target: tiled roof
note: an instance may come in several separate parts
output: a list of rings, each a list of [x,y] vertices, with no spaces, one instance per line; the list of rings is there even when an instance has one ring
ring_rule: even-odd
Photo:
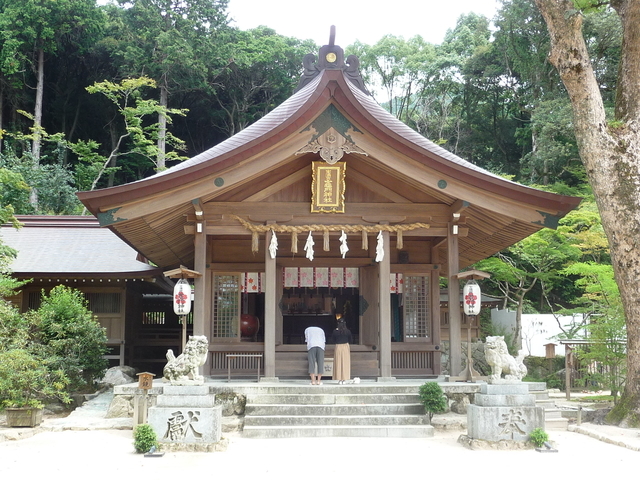
[[[9,225],[3,225],[0,230],[1,241],[18,251],[18,255],[10,267],[14,274],[21,277],[31,275],[58,275],[76,276],[86,274],[94,276],[150,277],[160,274],[159,269],[137,260],[138,253],[109,230],[100,228],[96,219],[91,217],[18,217],[24,226],[18,230]]]

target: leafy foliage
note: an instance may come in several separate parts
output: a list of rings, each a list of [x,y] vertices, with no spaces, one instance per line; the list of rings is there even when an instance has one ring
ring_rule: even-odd
[[[103,357],[106,353],[106,343],[107,339],[105,331],[94,318],[92,314],[87,308],[86,302],[81,292],[61,285],[53,288],[48,295],[44,294],[40,308],[36,311],[31,313],[34,322],[38,328],[37,338],[41,350],[47,357],[56,358],[52,362],[55,366],[65,372],[70,381],[69,388],[78,389],[87,385],[92,386],[94,381],[103,376],[107,366],[107,362]]]
[[[49,399],[58,399],[66,403],[71,401],[66,389],[69,382],[63,371],[59,369],[52,368],[47,364],[47,360],[39,357],[24,349],[12,349],[8,350],[0,350],[0,407],[5,408],[28,407],[43,408],[42,400]]]
[[[549,439],[548,434],[541,428],[536,428],[530,433],[529,438],[532,443],[537,447],[542,447]]]
[[[447,406],[447,399],[440,385],[436,382],[427,382],[419,387],[419,395],[421,400],[430,419],[432,418],[434,414],[446,412]]]
[[[140,424],[135,427],[133,435],[134,435],[134,448],[137,453],[146,453],[150,451],[152,447],[157,447],[158,443],[157,440],[157,436],[151,425],[147,424]]]

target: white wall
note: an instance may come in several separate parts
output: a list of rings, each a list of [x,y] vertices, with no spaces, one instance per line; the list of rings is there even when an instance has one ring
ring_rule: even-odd
[[[563,328],[574,323],[578,323],[582,321],[582,315],[568,316],[560,316],[557,321],[553,314],[523,314],[522,321],[522,347],[528,355],[546,357],[546,344],[551,343],[556,343],[555,355],[564,355],[565,351],[564,346],[560,345],[556,337],[563,332],[557,322],[559,321]],[[491,319],[494,326],[500,331],[504,331],[512,335],[515,331],[515,311],[491,309]]]

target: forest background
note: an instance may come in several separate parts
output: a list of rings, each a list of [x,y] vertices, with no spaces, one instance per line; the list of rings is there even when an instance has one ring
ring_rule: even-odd
[[[124,0],[101,6],[94,0],[0,0],[0,203],[3,222],[15,214],[67,215],[84,213],[74,192],[117,185],[141,179],[209,148],[256,121],[291,95],[302,72],[302,56],[319,51],[313,41],[281,36],[267,26],[244,31],[230,26],[226,0]],[[488,170],[524,184],[584,198],[580,208],[563,219],[557,231],[544,230],[476,266],[493,274],[483,289],[501,296],[520,315],[524,312],[585,313],[615,327],[600,334],[617,344],[625,339],[624,316],[613,274],[608,245],[575,140],[570,102],[560,77],[549,61],[550,39],[546,24],[532,0],[504,0],[494,20],[475,14],[462,15],[440,44],[427,43],[419,36],[408,39],[387,35],[371,46],[357,42],[344,48],[360,58],[362,72],[376,100],[406,124],[453,153]],[[613,110],[622,40],[621,20],[611,9],[604,7],[584,12],[583,30],[604,103]],[[567,338],[586,334],[582,323],[564,329]]]

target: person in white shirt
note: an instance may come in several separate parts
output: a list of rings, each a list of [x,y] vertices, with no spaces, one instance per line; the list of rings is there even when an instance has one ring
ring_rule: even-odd
[[[324,331],[318,327],[312,326],[305,329],[305,339],[308,353],[309,371],[312,385],[322,385],[321,379],[324,366],[324,353],[326,340]]]

